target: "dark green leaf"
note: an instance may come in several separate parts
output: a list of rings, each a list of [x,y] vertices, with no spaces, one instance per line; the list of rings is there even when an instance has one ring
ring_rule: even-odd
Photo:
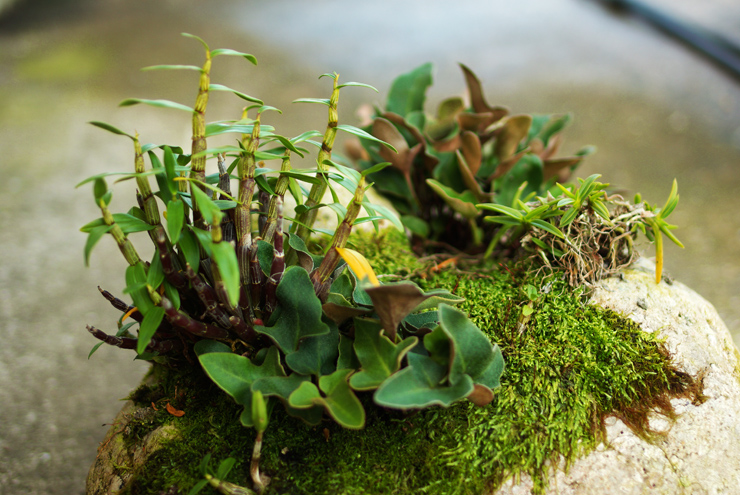
[[[157,290],[164,281],[164,274],[158,250],[155,249],[154,254],[147,273],[147,285],[153,290]]]
[[[188,229],[184,229],[181,233],[181,235],[177,243],[180,249],[180,253],[195,272],[197,273],[200,267],[200,254],[198,245],[195,234]]]
[[[227,242],[218,242],[212,244],[212,255],[221,276],[225,285],[227,294],[232,307],[236,307],[239,301],[240,295],[240,275],[238,262],[235,251],[231,244]]]
[[[290,396],[289,403],[292,407],[301,408],[307,408],[316,405],[323,405],[332,418],[343,427],[350,429],[361,429],[365,423],[365,412],[361,403],[349,386],[347,379],[352,370],[345,369],[337,371],[327,376],[322,376],[319,380],[319,388],[309,382],[303,382],[299,388]],[[319,393],[319,389],[325,394],[325,398]]]
[[[296,351],[301,340],[308,337],[322,335],[330,332],[329,326],[321,320],[322,310],[320,300],[316,297],[312,283],[305,269],[297,266],[291,266],[285,272],[277,288],[278,308],[276,312],[278,317],[274,327],[258,326],[254,330],[271,338],[280,348],[284,353],[289,354]]]
[[[359,319],[355,320],[355,336],[354,347],[356,355],[361,365],[361,370],[351,376],[349,384],[352,388],[359,391],[371,390],[376,388],[389,377],[400,369],[402,359],[418,342],[417,337],[408,337],[396,345],[383,334],[381,326],[374,320]]]
[[[140,326],[137,344],[137,354],[143,354],[163,319],[165,314],[163,308],[158,306],[154,306],[146,313]]]
[[[185,215],[184,211],[185,207],[184,203],[180,200],[172,200],[167,203],[167,228],[170,239],[172,243],[176,243],[179,241],[183,226],[184,225]]]
[[[443,383],[447,372],[447,368],[438,364],[428,356],[411,352],[407,355],[409,366],[394,374],[379,387],[374,395],[374,400],[379,406],[401,409],[423,408],[433,405],[448,407],[454,402],[468,396],[474,389],[473,381],[468,375],[464,375],[456,384],[450,385]]]
[[[329,333],[317,336],[308,337],[302,340],[297,351],[286,355],[285,361],[290,369],[302,375],[313,375],[317,377],[329,374],[336,370],[336,364],[338,356],[339,336],[339,332],[335,323],[331,322]]]

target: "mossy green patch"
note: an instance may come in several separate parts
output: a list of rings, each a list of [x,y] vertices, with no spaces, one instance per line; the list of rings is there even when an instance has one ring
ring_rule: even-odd
[[[654,408],[671,417],[670,396],[700,396],[691,378],[672,367],[668,353],[657,335],[643,332],[636,324],[614,313],[588,305],[581,289],[572,289],[556,275],[534,275],[523,266],[500,268],[493,265],[470,272],[453,268],[416,281],[425,289],[442,286],[467,300],[459,306],[503,351],[507,366],[493,402],[482,409],[465,402],[446,409],[435,408],[408,414],[376,408],[369,395],[362,396],[368,415],[365,430],[348,431],[329,421],[313,429],[288,416],[278,404],[264,438],[261,470],[272,478],[267,493],[284,494],[471,494],[487,492],[512,476],[530,475],[537,493],[545,490],[550,462],[563,456],[567,463],[593,449],[603,438],[603,418],[609,414],[621,418],[643,437],[651,438],[646,415]],[[176,484],[185,494],[201,477],[197,466],[208,452],[218,461],[231,456],[239,460],[228,480],[249,487],[248,464],[255,432],[239,425],[240,408],[198,373],[173,370],[166,371],[159,387],[133,395],[145,405],[150,401],[178,400],[173,405],[187,413],[181,418],[160,411],[158,419],[177,422],[183,434],[155,454],[128,489],[129,494],[159,493]],[[387,232],[382,242],[370,235],[355,236],[355,247],[365,254],[378,273],[423,274],[403,238]],[[178,397],[174,389],[188,392]],[[214,493],[210,487],[200,493]]]

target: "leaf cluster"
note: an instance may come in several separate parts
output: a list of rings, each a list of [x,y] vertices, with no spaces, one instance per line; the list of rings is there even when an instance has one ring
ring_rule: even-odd
[[[479,405],[490,403],[504,366],[500,350],[453,305],[462,300],[443,290],[423,291],[412,282],[381,284],[362,254],[346,248],[353,226],[385,219],[402,231],[403,225],[390,209],[367,201],[368,176],[382,171],[389,163],[380,162],[360,172],[332,161],[331,149],[336,132],[344,131],[395,152],[394,145],[357,127],[338,123],[337,105],[341,88],[367,86],[360,83],[339,83],[339,74],[325,74],[333,83],[330,98],[297,100],[329,106],[325,133],[310,130],[290,139],[260,121],[263,113],[278,110],[253,97],[210,81],[211,61],[217,55],[238,55],[255,64],[254,56],[231,50],[212,50],[198,38],[207,51],[203,67],[157,66],[149,69],[197,70],[201,77],[194,107],[164,100],[126,99],[121,106],[140,104],[189,111],[193,122],[192,149],[169,145],[140,144],[139,136],[100,121],[92,125],[133,141],[133,172],[95,174],[78,185],[92,184],[94,200],[102,215],[80,229],[89,236],[83,252],[86,264],[97,241],[107,234],[113,238],[127,262],[125,293],[133,299],[131,305],[102,290],[104,296],[123,313],[116,336],[88,326],[94,337],[117,347],[135,349],[139,359],[198,362],[208,376],[244,408],[240,420],[243,425],[256,428],[261,437],[275,403],[282,402],[288,413],[316,425],[327,415],[345,428],[363,428],[366,414],[357,394],[372,393],[376,405],[404,410],[451,403],[466,398]],[[234,121],[206,122],[207,101],[212,91],[227,91],[250,103]],[[113,192],[105,178],[137,181],[136,203],[125,214],[109,211]],[[317,210],[328,207],[338,215],[338,225],[321,246],[312,239]],[[291,155],[307,155],[306,143],[318,148],[315,169],[293,169]],[[155,251],[150,261],[142,259],[130,238],[134,235],[149,236]],[[209,138],[225,134],[237,134],[235,145],[208,147]],[[285,194],[290,194],[296,205],[294,215],[284,210]],[[340,203],[337,186],[353,194],[348,204]],[[207,159],[216,158],[218,172],[206,174]],[[280,160],[279,168],[267,168],[263,161]],[[138,336],[125,320],[130,316],[138,326]],[[327,190],[333,201],[324,203]]]
[[[365,128],[376,137],[393,144],[399,153],[393,155],[375,142],[364,140],[354,157],[360,169],[367,170],[380,162],[390,162],[392,166],[368,175],[377,184],[376,189],[392,202],[409,232],[415,249],[419,254],[440,248],[499,257],[516,257],[522,246],[528,244],[548,265],[557,264],[569,271],[573,285],[593,282],[605,274],[614,272],[633,258],[633,240],[640,231],[656,246],[659,281],[662,267],[662,234],[681,245],[670,231],[675,228],[664,221],[679,201],[674,187],[666,206],[660,210],[636,200],[632,206],[617,195],[607,196],[608,184],[596,183],[597,174],[568,185],[567,179],[593,148],[585,147],[570,157],[555,157],[563,138],[562,133],[572,116],[513,114],[505,107],[488,105],[480,81],[470,69],[462,65],[470,103],[457,96],[443,100],[433,116],[424,112],[426,92],[432,83],[432,64],[425,64],[397,78],[392,84],[385,108],[376,108],[372,123]],[[584,267],[582,261],[594,254],[605,267]],[[614,218],[626,214],[625,209],[638,212],[625,222]],[[589,237],[588,232],[605,229],[608,233]],[[575,257],[562,257],[569,250]]]

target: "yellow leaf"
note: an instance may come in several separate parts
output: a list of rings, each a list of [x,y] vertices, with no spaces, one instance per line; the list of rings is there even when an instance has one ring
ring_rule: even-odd
[[[375,273],[366,258],[358,252],[351,249],[337,247],[336,250],[345,261],[360,281],[367,281],[374,286],[379,286],[380,284]]]

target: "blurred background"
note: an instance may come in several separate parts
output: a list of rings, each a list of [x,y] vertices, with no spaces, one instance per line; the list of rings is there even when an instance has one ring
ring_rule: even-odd
[[[633,16],[618,15],[592,0],[507,0],[408,1],[274,0],[267,2],[224,0],[5,0],[0,2],[0,454],[0,494],[82,494],[88,468],[121,400],[140,381],[148,366],[132,360],[133,353],[103,347],[88,361],[87,354],[96,342],[84,328],[87,323],[113,333],[118,315],[97,293],[98,284],[118,294],[123,287],[124,261],[109,238],[101,241],[85,269],[82,254],[85,238],[77,229],[97,216],[89,185],[76,190],[74,185],[94,173],[132,169],[131,142],[85,124],[100,119],[129,132],[139,131],[143,142],[189,145],[189,119],[175,110],[116,106],[126,97],[166,98],[192,105],[198,80],[195,72],[139,72],[140,67],[158,64],[202,64],[203,54],[198,42],[180,36],[181,31],[198,34],[214,48],[227,47],[254,54],[260,60],[257,68],[236,57],[217,58],[211,80],[247,92],[284,111],[266,118],[287,135],[325,126],[325,107],[289,103],[299,97],[328,97],[330,84],[318,75],[337,70],[345,81],[361,81],[378,87],[380,95],[359,87],[343,89],[339,120],[357,125],[356,108],[363,102],[383,102],[392,78],[429,60],[436,65],[435,84],[428,95],[430,112],[442,98],[465,90],[457,62],[468,64],[483,81],[489,103],[506,105],[515,112],[558,113],[574,111],[575,122],[565,133],[564,155],[590,143],[600,150],[580,167],[579,176],[600,172],[604,180],[663,205],[675,176],[682,200],[670,219],[686,249],[667,246],[666,271],[711,301],[740,343],[740,79]],[[646,4],[740,43],[740,4],[735,0],[642,0]],[[238,118],[241,101],[226,93],[212,96],[207,120]],[[130,184],[120,184],[114,191],[113,211],[127,211],[132,197]]]

